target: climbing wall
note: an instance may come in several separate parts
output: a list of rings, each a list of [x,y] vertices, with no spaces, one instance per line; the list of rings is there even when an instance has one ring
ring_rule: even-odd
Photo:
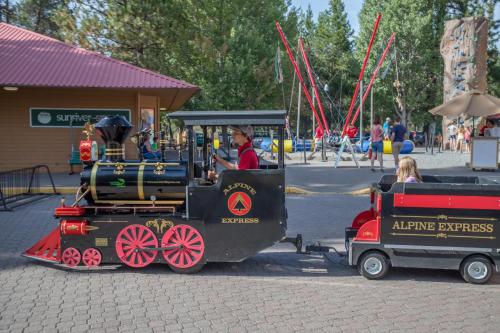
[[[446,21],[445,26],[444,34],[441,41],[440,51],[444,61],[444,90],[443,102],[446,102],[452,98],[465,92],[474,89],[482,91],[486,91],[487,85],[486,74],[487,76],[487,49],[488,23],[486,18],[482,17],[469,17]],[[446,129],[448,125],[453,119],[448,119],[444,116],[443,121],[443,133],[447,133]]]

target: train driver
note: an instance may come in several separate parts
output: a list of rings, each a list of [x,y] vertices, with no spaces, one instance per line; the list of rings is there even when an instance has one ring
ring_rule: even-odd
[[[258,169],[259,167],[258,157],[252,145],[253,130],[252,126],[228,126],[232,131],[232,137],[233,141],[238,147],[238,163],[233,163],[229,162],[217,155],[213,156],[214,160],[219,163],[227,169],[234,170],[239,170]],[[216,179],[217,176],[214,171],[209,171],[209,179]]]

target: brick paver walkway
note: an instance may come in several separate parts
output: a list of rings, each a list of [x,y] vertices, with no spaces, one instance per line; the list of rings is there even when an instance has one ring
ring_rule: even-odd
[[[53,197],[10,213],[0,213],[0,332],[133,332],[294,332],[357,332],[361,331],[378,332],[398,331],[403,332],[498,332],[500,328],[500,275],[495,276],[488,285],[476,286],[464,283],[457,272],[395,269],[383,281],[369,281],[359,276],[356,270],[346,266],[343,260],[331,253],[327,258],[320,255],[296,255],[288,245],[279,245],[269,251],[237,264],[208,264],[201,273],[193,275],[176,275],[165,266],[158,265],[139,270],[122,267],[110,267],[94,270],[69,270],[23,258],[19,254],[57,225],[52,213],[59,200]],[[321,239],[336,243],[341,241],[343,228],[365,202],[367,197],[320,196],[288,197],[290,235],[302,231],[307,239]]]

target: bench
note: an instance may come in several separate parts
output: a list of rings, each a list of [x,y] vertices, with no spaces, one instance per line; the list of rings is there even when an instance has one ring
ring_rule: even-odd
[[[81,165],[82,163],[80,157],[80,152],[76,150],[72,150],[71,153],[69,161],[68,159],[68,163],[70,166],[70,175],[74,174],[74,171],[73,166],[76,165]]]

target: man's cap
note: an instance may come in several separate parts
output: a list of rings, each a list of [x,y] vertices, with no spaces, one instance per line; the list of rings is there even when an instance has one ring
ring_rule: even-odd
[[[254,135],[253,128],[253,127],[249,125],[230,125],[229,128],[234,131],[235,130],[242,132],[244,135],[250,138],[253,138],[253,133]]]
[[[390,121],[391,119],[392,118],[388,117],[387,116],[386,121]]]

